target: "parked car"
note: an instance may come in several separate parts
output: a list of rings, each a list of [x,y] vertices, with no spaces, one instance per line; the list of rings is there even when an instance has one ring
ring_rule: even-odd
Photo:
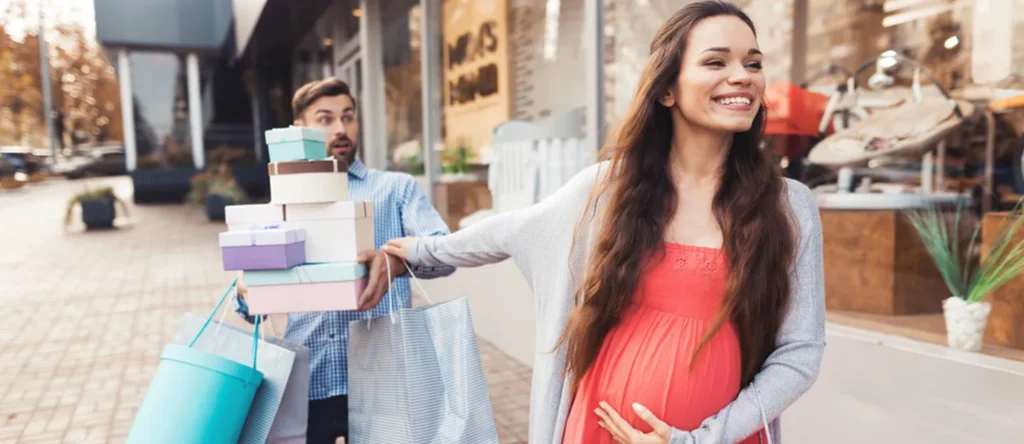
[[[0,155],[0,177],[13,176],[18,170],[14,163],[8,160],[4,157]]]
[[[0,158],[4,159],[15,167],[16,171],[31,175],[40,172],[45,171],[47,166],[45,161],[41,158],[33,154],[29,148],[19,147],[2,147],[0,150]]]
[[[91,159],[84,163],[72,169],[65,174],[68,179],[75,179],[92,176],[107,176],[127,174],[124,152],[115,151],[98,151],[93,154]]]

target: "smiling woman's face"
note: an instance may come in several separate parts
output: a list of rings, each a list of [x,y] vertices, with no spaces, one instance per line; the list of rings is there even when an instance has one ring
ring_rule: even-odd
[[[675,85],[663,104],[678,107],[683,118],[689,125],[724,132],[743,132],[750,129],[761,105],[765,87],[765,79],[762,69],[762,57],[754,33],[746,23],[734,16],[718,16],[705,19],[694,25],[688,37],[680,72]]]

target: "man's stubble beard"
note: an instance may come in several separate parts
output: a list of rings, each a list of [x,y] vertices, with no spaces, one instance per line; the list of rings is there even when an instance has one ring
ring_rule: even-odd
[[[347,165],[351,166],[357,157],[359,151],[359,147],[353,143],[353,149],[346,153],[342,153],[338,155],[331,155],[335,158],[340,161],[345,161]]]

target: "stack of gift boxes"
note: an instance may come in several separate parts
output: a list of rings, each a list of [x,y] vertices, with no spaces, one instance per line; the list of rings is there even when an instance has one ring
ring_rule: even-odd
[[[270,157],[268,171],[270,176],[271,202],[267,204],[227,206],[225,216],[229,231],[220,234],[224,269],[241,271],[243,281],[248,289],[246,300],[250,314],[266,314],[350,310],[357,309],[358,298],[366,285],[366,266],[355,262],[359,252],[374,249],[373,202],[349,200],[347,163],[327,157],[325,133],[310,128],[289,127],[266,131],[266,136]]]

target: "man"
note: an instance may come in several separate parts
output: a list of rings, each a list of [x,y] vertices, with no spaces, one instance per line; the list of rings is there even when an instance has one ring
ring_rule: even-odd
[[[330,156],[348,162],[349,189],[352,200],[372,201],[374,205],[375,243],[378,249],[390,239],[416,235],[449,235],[449,229],[422,192],[414,178],[408,174],[370,170],[356,157],[359,124],[355,100],[346,84],[336,77],[307,83],[294,94],[292,105],[296,125],[319,129],[327,135],[327,149]],[[368,282],[366,290],[360,299],[360,311],[354,311],[289,314],[285,340],[306,345],[310,350],[311,376],[307,444],[335,443],[338,437],[348,437],[347,396],[347,370],[348,322],[365,319],[367,309],[373,317],[388,315],[393,307],[410,307],[410,284],[404,277],[388,283],[386,271],[388,261],[393,276],[401,276],[407,272],[405,262],[378,251],[360,253],[359,262],[368,263]],[[416,277],[430,278],[447,276],[455,270],[450,267],[413,268]],[[245,286],[240,283],[236,310],[251,322],[244,300]],[[391,294],[386,294],[389,284],[393,285]]]

